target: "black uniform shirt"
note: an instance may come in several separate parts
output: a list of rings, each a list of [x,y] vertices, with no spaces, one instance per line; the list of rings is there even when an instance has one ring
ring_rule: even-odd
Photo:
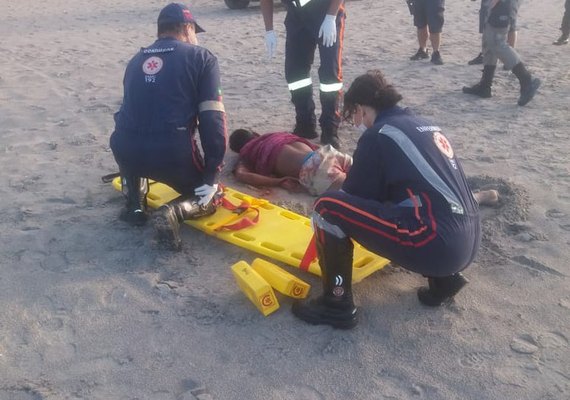
[[[376,200],[380,202],[397,204],[410,198],[410,195],[419,196],[422,192],[429,197],[434,209],[454,214],[475,215],[478,211],[478,207],[468,186],[464,174],[451,145],[438,126],[399,107],[394,107],[379,114],[373,126],[365,131],[359,140],[353,156],[354,161],[343,186],[343,191],[363,198]]]

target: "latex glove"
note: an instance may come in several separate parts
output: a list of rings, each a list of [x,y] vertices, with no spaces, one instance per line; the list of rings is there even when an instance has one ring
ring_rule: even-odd
[[[209,184],[205,184],[195,189],[195,195],[201,198],[200,199],[198,203],[201,206],[207,205],[212,199],[217,192],[218,188],[218,184],[208,185]]]
[[[323,44],[325,47],[329,47],[333,46],[336,41],[337,37],[336,20],[336,16],[327,14],[324,19],[320,28],[319,33],[319,38],[323,38]]]
[[[267,58],[270,59],[274,57],[276,52],[277,44],[277,36],[274,30],[269,30],[271,31],[266,31],[265,36],[265,42]]]

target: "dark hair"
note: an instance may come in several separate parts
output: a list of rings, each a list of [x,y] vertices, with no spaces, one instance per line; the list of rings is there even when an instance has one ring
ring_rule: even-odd
[[[158,24],[158,30],[157,34],[160,35],[168,33],[179,35],[183,33],[185,29],[188,24],[186,23],[180,23],[164,22]]]
[[[378,112],[394,106],[403,98],[390,83],[389,85],[380,70],[370,70],[365,74],[358,77],[354,80],[349,89],[344,96],[343,116],[346,121],[351,119],[356,110],[356,105],[364,105],[372,107]]]
[[[231,150],[237,153],[239,153],[244,146],[255,137],[259,136],[257,133],[251,130],[247,129],[240,128],[233,131],[229,139],[229,145]]]

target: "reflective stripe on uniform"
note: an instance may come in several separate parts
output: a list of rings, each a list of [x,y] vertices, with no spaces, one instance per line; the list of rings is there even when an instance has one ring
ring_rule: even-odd
[[[219,101],[205,101],[199,104],[199,112],[208,111],[214,111],[225,112],[225,109],[223,103]]]
[[[325,84],[321,83],[320,86],[320,91],[325,92],[332,92],[339,91],[343,88],[343,84],[342,82],[338,82],[338,83],[329,84]]]
[[[464,209],[460,200],[451,189],[433,169],[422,155],[414,144],[402,131],[395,127],[388,125],[384,125],[378,132],[391,138],[400,148],[424,178],[446,199],[450,206],[452,212],[456,214],[464,214]]]
[[[288,85],[289,90],[292,91],[300,89],[312,85],[312,80],[311,78],[307,78],[301,80],[290,83]]]
[[[348,237],[342,230],[339,226],[332,224],[324,219],[319,213],[313,211],[311,214],[311,221],[314,233],[318,230],[315,228],[319,228],[332,235],[340,239]]]

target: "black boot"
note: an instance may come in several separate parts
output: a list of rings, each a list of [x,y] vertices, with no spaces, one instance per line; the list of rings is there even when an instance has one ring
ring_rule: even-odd
[[[470,94],[478,96],[482,98],[488,98],[492,97],[491,88],[495,72],[496,66],[494,65],[485,65],[483,70],[483,74],[480,82],[470,87],[463,87],[463,93]]]
[[[469,281],[460,273],[455,274],[447,277],[428,278],[429,287],[421,287],[417,292],[419,301],[425,305],[434,307],[442,305],[445,302],[452,299]]]
[[[126,205],[119,215],[119,219],[125,221],[134,226],[142,226],[146,223],[148,218],[147,211],[146,195],[148,194],[148,179],[129,175],[121,176],[122,192],[126,199]]]
[[[475,58],[469,61],[468,60],[468,65],[479,65],[483,64],[483,57],[482,53],[479,53]]]
[[[561,46],[559,45],[565,45],[569,43],[569,37],[570,35],[566,33],[567,34],[563,33],[557,40],[552,43],[555,45]]]
[[[322,128],[321,140],[321,144],[324,145],[330,144],[333,147],[338,150],[340,149],[340,146],[338,134],[338,128],[336,127],[330,127],[328,128]]]
[[[316,130],[316,125],[315,104],[313,98],[313,91],[312,86],[309,86],[291,91],[291,100],[295,107],[296,119],[296,123],[293,132],[296,135],[308,139],[313,139],[318,137],[318,134]]]
[[[541,80],[537,78],[533,78],[522,62],[519,62],[512,70],[513,74],[519,79],[520,85],[520,96],[518,102],[518,106],[523,106],[532,100],[541,84]]]
[[[316,236],[324,239],[317,241],[318,256],[322,274],[321,278],[323,285],[323,294],[317,298],[304,302],[298,301],[293,303],[292,310],[293,314],[304,321],[314,325],[324,324],[340,329],[351,329],[357,325],[357,309],[353,303],[352,288],[352,276],[353,244],[349,238],[340,239],[319,229]]]
[[[331,144],[334,148],[339,149],[340,147],[338,135],[338,129],[341,122],[341,118],[339,108],[341,93],[340,91],[326,92],[320,91],[321,115],[319,119],[319,124],[321,128],[321,137],[320,142],[324,145]]]
[[[219,191],[209,203],[203,206],[199,204],[199,196],[184,197],[180,197],[160,207],[154,214],[153,223],[156,233],[156,239],[161,247],[177,251],[181,249],[181,240],[179,232],[180,224],[186,220],[195,219],[214,214],[223,194],[223,190],[221,188]]]
[[[318,137],[318,134],[316,130],[316,121],[297,121],[294,128],[293,133],[297,136],[308,139],[314,139]]]

